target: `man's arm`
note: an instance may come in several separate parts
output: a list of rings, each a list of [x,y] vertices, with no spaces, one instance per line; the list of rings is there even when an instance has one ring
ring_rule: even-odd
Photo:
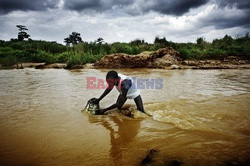
[[[113,89],[114,85],[115,84],[109,84],[109,85],[105,90],[101,96],[97,99],[97,102],[101,101],[107,94],[109,94],[112,89]]]
[[[102,95],[98,98],[98,101],[102,100],[107,94],[109,94],[112,89],[108,88],[106,89],[105,90]]]
[[[119,107],[120,103],[123,103],[121,106],[123,105],[126,100],[127,93],[129,88],[132,86],[132,81],[128,79],[126,79],[121,83],[121,87],[122,95],[121,93],[122,97],[123,95],[122,100],[119,95],[117,102],[107,108],[106,108],[102,110],[101,109],[101,114],[104,114],[106,111]],[[124,98],[125,100],[123,100]]]
[[[127,93],[129,89],[132,85],[132,81],[130,79],[126,79],[122,81],[124,82],[121,83],[121,86],[122,96],[126,97],[127,95]]]

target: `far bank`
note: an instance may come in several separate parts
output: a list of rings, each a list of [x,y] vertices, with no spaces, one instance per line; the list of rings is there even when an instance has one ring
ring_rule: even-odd
[[[0,64],[0,69],[21,69],[25,68],[48,69],[52,68],[55,69],[89,69],[108,68],[112,69],[133,68],[156,68],[172,70],[173,69],[250,69],[250,62],[246,56],[231,56],[221,55],[214,59],[206,59],[202,60],[192,59],[187,60],[183,59],[180,53],[171,47],[167,47],[165,48],[159,49],[156,51],[145,51],[139,54],[135,55],[131,55],[122,53],[118,53],[107,55],[102,58],[98,61],[94,63],[87,63],[83,65],[79,64],[71,65],[66,64],[68,63],[45,63],[47,62],[39,63],[22,63],[9,66],[5,66]]]

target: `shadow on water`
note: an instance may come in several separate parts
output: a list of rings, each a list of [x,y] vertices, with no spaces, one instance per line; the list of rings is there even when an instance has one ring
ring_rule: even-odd
[[[110,144],[111,146],[109,152],[111,163],[112,161],[114,165],[119,165],[124,162],[121,160],[127,157],[122,153],[125,153],[131,145],[139,131],[140,127],[141,119],[135,119],[128,117],[126,117],[117,112],[112,112],[112,114],[106,115],[88,115],[88,121],[93,124],[103,125],[102,126],[109,132],[110,140]]]

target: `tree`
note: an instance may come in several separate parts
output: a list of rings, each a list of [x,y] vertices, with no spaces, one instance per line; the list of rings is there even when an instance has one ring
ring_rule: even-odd
[[[29,30],[25,27],[27,26],[21,25],[16,25],[16,26],[19,30],[18,35],[18,39],[19,41],[23,41],[25,38],[29,38],[31,36],[25,31],[27,31]]]
[[[81,33],[76,32],[72,32],[72,34],[70,34],[66,39],[65,37],[64,41],[68,47],[69,46],[70,46],[71,43],[72,45],[73,46],[83,42],[81,37],[80,34]],[[72,47],[74,53],[75,55],[75,47]]]
[[[131,40],[130,44],[138,46],[144,44],[145,42],[145,41],[140,39],[136,39],[132,41]]]
[[[205,38],[201,37],[199,37],[198,39],[197,37],[196,43],[197,41],[197,45],[201,45],[205,42]]]
[[[229,45],[229,46],[233,44],[234,41],[232,37],[227,35],[226,34],[222,40],[225,44]]]
[[[74,32],[72,32],[72,34],[70,36],[71,41],[73,45],[77,44],[82,42],[82,38],[80,37],[80,33]]]
[[[76,32],[72,32],[72,34],[70,34],[66,39],[65,37],[64,41],[66,44],[67,45],[71,45],[69,44],[75,45],[82,42],[82,37],[81,39],[80,33]]]
[[[71,42],[69,37],[65,38],[64,37],[64,42],[65,42],[67,46],[69,46]]]
[[[104,41],[104,39],[100,37],[101,38],[98,38],[95,42],[95,43],[102,44]]]
[[[157,37],[155,37],[154,44],[159,44],[163,46],[167,46],[169,43],[166,39],[165,37],[161,38],[160,39],[157,35]]]

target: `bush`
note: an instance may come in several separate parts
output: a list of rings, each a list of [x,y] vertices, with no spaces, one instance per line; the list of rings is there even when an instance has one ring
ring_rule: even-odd
[[[24,60],[29,61],[35,62],[40,63],[38,62],[52,63],[54,62],[54,58],[53,55],[48,53],[44,51],[38,50],[34,51],[35,52],[31,51],[27,51],[25,52],[26,54],[25,53],[26,59]]]
[[[0,64],[2,64],[4,66],[12,66],[17,63],[17,61],[16,57],[12,56],[8,56],[6,57],[0,58]]]
[[[10,65],[14,63],[27,62],[40,62],[53,63],[58,62],[63,63],[67,62],[68,66],[76,65],[80,65],[88,63],[93,63],[95,62],[105,55],[113,53],[117,53],[136,54],[140,53],[144,51],[155,51],[160,48],[170,46],[180,52],[181,58],[186,59],[217,59],[223,56],[231,55],[245,57],[250,59],[250,36],[248,32],[246,35],[239,37],[235,39],[227,35],[221,39],[216,39],[211,43],[205,41],[204,38],[198,38],[196,43],[176,43],[166,40],[166,38],[162,38],[156,37],[154,43],[155,44],[149,44],[143,40],[137,39],[128,43],[124,43],[116,42],[112,44],[105,43],[99,42],[83,42],[78,44],[71,47],[62,45],[55,42],[39,41],[34,40],[24,41],[21,42],[13,38],[11,41],[0,41],[0,63],[4,63],[6,65]]]
[[[68,61],[70,56],[68,53],[63,53],[55,55],[55,57],[54,61],[58,63],[64,63]]]
[[[67,68],[72,68],[74,66],[79,65],[83,65],[87,63],[93,63],[101,59],[102,55],[98,54],[100,55],[83,54],[74,54],[76,55],[71,55],[67,62]]]
[[[180,52],[181,58],[185,60],[186,59],[198,59],[200,60],[204,58],[204,54],[205,50],[198,47],[192,46],[187,46],[189,47],[184,47],[177,50]]]
[[[204,57],[206,59],[220,59],[227,54],[226,53],[226,52],[222,50],[214,48],[213,48],[206,50]]]
[[[82,55],[78,54],[76,55],[70,56],[69,60],[67,62],[67,68],[72,68],[73,66],[85,64],[84,63],[83,61],[82,63],[81,56]]]
[[[111,52],[114,53],[120,53],[133,54],[133,49],[131,45],[130,47],[130,45],[126,43],[122,43],[116,42],[117,43],[113,43],[111,46]]]

